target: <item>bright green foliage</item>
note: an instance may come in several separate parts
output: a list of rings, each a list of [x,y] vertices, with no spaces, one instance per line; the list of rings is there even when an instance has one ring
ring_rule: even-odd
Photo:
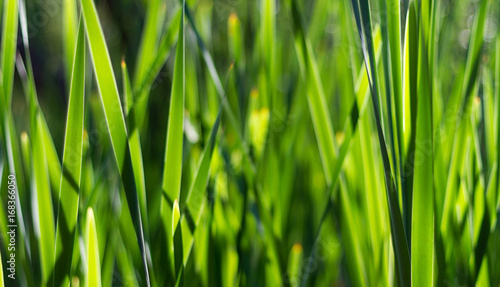
[[[85,236],[85,254],[88,261],[85,279],[85,286],[89,287],[92,286],[101,287],[101,275],[100,264],[99,249],[97,233],[96,224],[94,214],[92,208],[87,209]]]
[[[84,118],[85,71],[85,43],[83,22],[80,21],[77,39],[72,77],[72,81],[70,90],[64,152],[63,158],[62,171],[57,224],[55,262],[55,273],[54,286],[66,286],[69,282],[71,278],[71,267],[73,251],[73,243],[75,239],[81,178],[84,126],[83,122]]]
[[[9,278],[10,241],[4,236],[0,248],[1,286],[404,286],[499,286],[500,206],[500,55],[500,0],[457,1],[377,0],[250,1],[180,0],[117,1],[77,0],[48,1],[4,0],[0,6],[2,16],[0,54],[0,178],[0,231],[5,234],[16,225],[16,283]],[[16,175],[17,194],[14,210],[8,203],[8,180]]]

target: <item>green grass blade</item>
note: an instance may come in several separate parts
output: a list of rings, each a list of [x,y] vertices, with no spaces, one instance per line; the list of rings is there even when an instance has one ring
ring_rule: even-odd
[[[216,138],[219,128],[221,120],[221,110],[219,113],[213,126],[211,133],[200,160],[194,180],[189,190],[186,200],[186,208],[180,220],[180,224],[175,232],[182,232],[183,260],[183,265],[186,266],[188,260],[194,243],[194,236],[197,226],[199,225],[202,213],[205,207],[206,199],[206,191],[209,178],[212,158],[216,142]]]
[[[433,170],[433,148],[432,97],[431,88],[429,80],[427,47],[422,28],[420,31],[420,39],[418,65],[418,99],[416,133],[417,152],[419,159],[414,168],[413,195],[413,200],[411,234],[411,274],[412,286],[433,286],[434,232],[434,201]]]
[[[169,57],[171,48],[176,42],[178,34],[178,27],[179,27],[182,14],[182,9],[179,9],[170,24],[167,33],[163,38],[157,50],[155,59],[148,68],[146,75],[140,83],[134,85],[133,89],[134,95],[137,97],[135,105],[138,126],[141,127],[145,116],[145,112],[144,107],[140,108],[136,105],[141,102],[146,102],[149,95],[149,91],[152,85],[168,58]]]
[[[136,71],[135,75],[134,86],[136,86],[143,81],[145,77],[150,76],[146,74],[148,72],[147,68],[151,65],[154,60],[155,53],[157,49],[157,34],[158,20],[160,5],[163,1],[157,0],[147,1],[147,10],[146,19],[142,35],[136,66]]]
[[[398,201],[398,197],[394,180],[391,170],[391,167],[384,137],[380,115],[378,81],[374,49],[369,2],[366,0],[351,0],[353,7],[357,25],[362,44],[363,52],[372,94],[372,103],[374,108],[375,118],[380,146],[381,150],[385,176],[385,181],[387,196],[389,210],[394,251],[398,268],[398,274],[401,285],[405,286],[409,285],[411,269],[409,252]]]
[[[184,23],[185,13],[183,8],[178,34],[174,68],[173,82],[170,100],[167,134],[165,155],[163,173],[161,214],[163,219],[163,226],[166,238],[167,246],[173,246],[175,237],[173,233],[172,218],[173,212],[172,208],[175,202],[180,199],[182,172],[182,166],[184,114],[185,90],[185,25]],[[171,266],[174,267],[173,272],[174,278],[178,278],[178,270],[175,263],[175,251],[171,247],[168,254],[170,260]]]
[[[301,268],[302,264],[303,249],[301,245],[297,243],[295,244],[294,244],[290,252],[287,271],[290,284],[291,287],[299,287],[300,285]]]
[[[228,121],[232,128],[234,129],[237,136],[237,143],[238,147],[243,153],[243,159],[242,159],[245,175],[250,179],[254,178],[256,173],[254,162],[250,156],[248,143],[244,140],[243,135],[238,126],[238,122],[230,106],[228,101],[225,100],[226,95],[215,66],[214,62],[201,37],[197,29],[188,7],[184,4],[186,6],[184,11],[186,16],[197,39],[198,47],[209,72],[210,76],[221,101],[224,109],[225,116],[228,116]]]
[[[405,143],[402,143],[402,156],[404,159],[404,166],[402,174],[402,184],[407,197],[403,199],[403,205],[405,226],[411,227],[412,205],[412,196],[414,168],[415,146],[417,111],[417,107],[418,67],[418,31],[415,1],[410,1],[406,24],[404,54],[404,63],[403,116],[404,120],[403,127],[404,138],[400,139]]]
[[[133,85],[137,88],[146,81],[154,81],[159,71],[151,71],[149,68],[155,63],[155,55],[161,55],[162,45],[158,50],[157,36],[160,25],[158,26],[160,5],[164,2],[159,0],[147,1],[147,9],[145,23],[143,30],[137,61]],[[149,86],[145,90],[138,93],[137,96],[140,96],[140,100],[136,104],[138,129],[141,129],[143,124],[145,115],[147,110],[147,106],[149,95]],[[172,28],[176,29],[172,26],[169,30],[165,38],[167,38],[171,33]],[[166,46],[170,48],[171,44]],[[165,63],[162,60],[162,65]]]
[[[116,82],[104,36],[97,14],[95,6],[92,0],[82,0],[81,3],[87,38],[95,74],[109,132],[117,166],[122,180],[130,210],[136,235],[142,256],[143,265],[145,272],[147,285],[150,286],[149,274],[146,257],[141,215],[140,210],[134,177],[132,162],[124,116],[121,109],[121,105]]]
[[[75,46],[77,37],[78,26],[77,9],[77,1],[73,0],[63,0],[62,6],[64,7],[62,12],[64,21],[64,25],[62,25],[64,59],[66,78],[67,83],[71,86],[72,75],[73,69],[73,59],[75,50]]]
[[[85,278],[85,287],[101,287],[101,274],[100,261],[98,239],[95,220],[94,215],[92,208],[87,208],[87,216],[85,238],[85,247],[87,264],[87,268]]]
[[[336,144],[334,138],[334,132],[328,107],[323,89],[319,72],[313,50],[310,42],[305,34],[300,13],[295,0],[291,0],[291,4],[294,28],[295,44],[296,52],[302,77],[307,87],[307,98],[320,152],[321,158],[326,179],[329,185],[332,181],[333,166],[336,161]]]
[[[2,261],[3,261],[2,258],[1,253],[0,251],[0,287],[4,287],[5,286],[4,283],[3,266]]]
[[[3,80],[3,92],[4,94],[6,107],[11,107],[15,63],[18,28],[18,0],[3,0],[4,9],[1,54],[1,68]]]
[[[174,75],[170,103],[168,125],[164,166],[163,175],[163,187],[164,195],[169,203],[169,206],[173,204],[174,200],[179,199],[181,183],[182,163],[183,137],[184,115],[185,87],[185,40],[184,38],[185,28],[183,16],[179,30],[174,68]]]
[[[203,200],[205,196],[204,190],[205,190],[208,183],[210,171],[210,165],[212,156],[215,146],[217,133],[220,125],[221,117],[220,112],[213,126],[206,146],[201,157],[200,163],[199,163],[195,178],[187,195],[186,200],[187,211],[192,220],[198,225],[203,207]]]
[[[484,37],[484,29],[487,11],[488,0],[481,0],[479,9],[476,13],[474,24],[471,35],[465,73],[462,86],[461,94],[463,102],[457,122],[455,141],[453,147],[452,155],[445,193],[443,212],[440,227],[441,232],[445,239],[451,226],[454,209],[454,203],[453,199],[458,188],[457,181],[464,161],[466,136],[467,136],[467,126],[472,108],[473,92],[477,78],[480,61],[480,54],[482,49]]]
[[[147,210],[147,201],[144,168],[139,129],[136,124],[136,118],[133,113],[133,108],[134,102],[132,88],[126,64],[124,60],[122,60],[122,73],[125,113],[127,122],[130,151],[134,173],[134,177],[137,189],[138,196],[142,220],[143,220],[145,236],[147,240],[149,234],[149,228]]]
[[[496,45],[496,54],[495,59],[496,57],[495,72],[495,96],[496,100],[495,111],[496,119],[495,119],[496,147],[500,146],[500,33],[497,38]],[[497,147],[495,155],[497,164],[496,176],[497,180],[497,184],[496,188],[497,192],[496,196],[500,201],[500,152]]]
[[[50,188],[46,158],[45,157],[45,151],[43,139],[43,132],[40,117],[38,115],[32,128],[33,140],[32,144],[33,160],[33,167],[36,189],[35,194],[38,214],[34,213],[34,222],[37,222],[38,228],[37,236],[40,252],[42,275],[42,282],[47,283],[53,271],[54,263],[55,232],[51,193]]]
[[[80,20],[74,57],[74,63],[71,81],[64,146],[63,162],[59,200],[57,226],[56,236],[55,271],[53,286],[67,286],[71,278],[71,274],[73,249],[76,231],[82,163],[84,124],[85,63],[85,39],[83,21]]]

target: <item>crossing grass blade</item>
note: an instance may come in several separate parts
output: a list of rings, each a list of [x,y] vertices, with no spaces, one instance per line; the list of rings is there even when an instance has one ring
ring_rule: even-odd
[[[147,69],[142,80],[133,83],[133,90],[135,99],[134,108],[136,115],[137,126],[141,129],[145,114],[145,110],[139,106],[142,102],[146,102],[149,96],[149,92],[154,82],[170,55],[170,50],[177,40],[178,32],[183,9],[179,9],[170,23],[166,34],[163,38],[160,43],[154,59]]]
[[[101,275],[100,260],[99,251],[98,238],[95,220],[93,209],[88,207],[87,212],[86,220],[87,219],[86,225],[85,240],[85,248],[87,264],[86,276],[85,277],[85,286],[88,287],[101,287]]]
[[[306,84],[307,94],[307,98],[309,105],[310,112],[320,152],[326,180],[329,185],[332,181],[333,164],[335,163],[337,155],[337,148],[334,137],[334,133],[330,114],[323,89],[319,72],[313,50],[310,42],[305,34],[300,13],[295,0],[289,0],[292,12],[296,53],[298,58],[302,79]]]
[[[181,228],[187,229],[183,233],[183,240],[185,248],[184,253],[184,264],[186,264],[193,244],[194,231],[191,226],[188,230],[185,225],[188,221],[192,221],[189,225],[194,223],[194,227],[198,226],[203,211],[205,207],[206,195],[205,193],[209,178],[212,157],[215,147],[217,135],[221,120],[221,113],[219,112],[211,131],[210,136],[204,150],[199,163],[196,175],[186,198],[186,204],[187,208],[184,212],[183,221],[181,218]]]
[[[0,58],[1,77],[0,84],[0,97],[2,97],[0,104],[0,132],[6,152],[5,156],[8,160],[9,169],[11,173],[15,173],[18,179],[18,184],[21,192],[24,196],[23,201],[28,197],[25,194],[24,177],[18,144],[17,135],[14,123],[14,119],[11,110],[12,104],[12,93],[14,77],[14,71],[16,58],[18,26],[18,2],[13,0],[3,1],[3,18]]]
[[[84,126],[85,71],[86,57],[84,28],[82,19],[80,19],[74,56],[69,99],[62,169],[61,184],[59,191],[58,212],[56,235],[55,260],[55,273],[53,286],[67,286],[71,280],[73,248],[75,239],[78,211],[79,196],[81,179]]]
[[[136,118],[133,112],[134,102],[132,88],[126,64],[124,60],[122,60],[122,73],[125,113],[125,115],[127,122],[130,150],[131,154],[134,173],[134,179],[136,184],[139,202],[146,240],[149,238],[149,230],[147,202],[144,168],[139,129],[136,124]]]
[[[412,286],[433,286],[434,232],[434,204],[433,163],[433,115],[431,86],[429,80],[429,74],[427,46],[422,29],[420,29],[418,64],[418,86],[417,90],[418,96],[418,103],[416,121],[416,155],[419,159],[414,168],[413,189],[413,199],[411,231],[411,276]]]
[[[361,41],[364,58],[372,95],[371,96],[375,115],[375,119],[383,163],[385,176],[385,181],[389,211],[391,228],[392,241],[398,267],[398,276],[401,285],[405,286],[409,285],[411,269],[410,264],[410,257],[407,239],[406,238],[399,206],[397,192],[386,146],[381,120],[379,102],[379,94],[377,68],[374,52],[374,46],[369,2],[366,0],[351,0]]]
[[[195,237],[195,233],[200,222],[201,217],[206,204],[206,192],[210,174],[210,170],[212,158],[215,147],[217,134],[218,132],[221,120],[221,109],[212,128],[208,141],[202,154],[194,180],[190,188],[186,198],[186,208],[180,219],[180,223],[174,231],[174,239],[179,232],[182,238],[182,245],[183,250],[181,254],[183,254],[182,261],[182,268],[186,267],[189,258],[193,247]],[[180,272],[177,268],[176,272]]]
[[[452,221],[454,209],[452,200],[455,196],[456,190],[458,190],[457,181],[464,162],[465,146],[467,132],[467,128],[472,107],[473,97],[473,90],[476,84],[480,61],[480,56],[483,45],[484,37],[484,30],[489,0],[482,0],[476,13],[470,40],[465,73],[464,76],[461,91],[461,98],[463,102],[460,111],[455,129],[456,133],[446,187],[444,204],[442,217],[440,225],[440,230],[445,238],[452,227]]]
[[[132,163],[130,150],[124,116],[121,107],[120,99],[116,82],[109,54],[102,29],[98,18],[96,9],[92,0],[82,0],[81,4],[87,39],[101,100],[104,109],[106,122],[110,136],[116,163],[122,180],[130,210],[137,239],[141,253],[146,278],[145,279],[148,286],[150,286],[149,274],[146,257],[142,222]]]
[[[148,68],[155,62],[155,54],[161,54],[157,52],[158,48],[157,37],[159,27],[158,22],[160,6],[163,2],[159,0],[147,1],[147,11],[145,24],[143,29],[141,42],[137,59],[136,68],[134,79],[134,87],[139,87],[141,83],[142,83],[150,78],[154,79],[159,71],[153,74]],[[139,99],[136,104],[137,122],[139,130],[142,126],[147,108],[149,93],[148,88],[138,93]]]
[[[29,108],[29,115],[31,131],[33,141],[31,143],[32,159],[31,163],[33,193],[32,195],[32,214],[34,225],[34,231],[39,254],[41,278],[43,284],[48,284],[54,268],[54,260],[55,234],[54,219],[51,190],[49,179],[48,164],[46,158],[44,122],[43,115],[38,105],[38,101],[34,81],[29,51],[25,9],[24,8],[24,2],[20,2],[21,32],[26,53],[27,64],[27,70],[25,67],[21,57],[17,57],[16,63],[20,75],[22,79]],[[15,132],[15,128],[13,120],[7,129],[10,133]],[[16,138],[12,137],[9,141]]]

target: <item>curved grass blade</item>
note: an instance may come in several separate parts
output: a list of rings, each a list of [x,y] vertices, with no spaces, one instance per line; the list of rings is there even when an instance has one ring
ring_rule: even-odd
[[[85,239],[85,251],[86,255],[87,267],[85,279],[85,287],[101,287],[101,278],[100,259],[99,252],[98,239],[95,221],[94,214],[92,208],[87,208],[87,217]]]
[[[83,19],[80,20],[74,57],[68,108],[65,140],[64,144],[63,163],[59,197],[55,255],[55,265],[53,286],[67,286],[71,280],[71,275],[73,248],[75,239],[82,165],[83,140],[84,128],[84,105],[85,83],[85,71],[86,57]]]
[[[147,286],[150,286],[150,281],[146,257],[141,215],[136,188],[130,150],[124,117],[121,109],[121,105],[116,82],[104,36],[97,14],[95,6],[92,0],[81,0],[82,11],[84,20],[86,33],[98,86],[109,132],[117,166],[122,180],[130,210],[137,239],[142,256],[143,265],[145,272]]]

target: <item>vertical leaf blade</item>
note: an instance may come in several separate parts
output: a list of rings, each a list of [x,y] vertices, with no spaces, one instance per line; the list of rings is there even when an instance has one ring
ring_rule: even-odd
[[[419,56],[418,63],[418,99],[416,133],[417,153],[419,160],[414,169],[413,194],[411,245],[411,274],[412,286],[433,286],[433,280],[434,214],[433,157],[433,150],[432,95],[430,86],[428,68],[427,47],[422,28],[420,34]]]
[[[105,41],[104,35],[100,24],[95,6],[92,0],[81,0],[81,4],[88,44],[102,104],[104,109],[105,117],[110,136],[116,163],[118,167],[125,191],[131,214],[135,231],[142,257],[146,283],[150,287],[149,273],[146,258],[144,238],[140,211],[136,186],[134,179],[133,167],[125,122],[117,86],[108,50]]]
[[[94,215],[92,208],[87,208],[87,217],[86,228],[85,241],[87,264],[87,271],[85,279],[85,287],[101,287],[101,276],[100,261],[98,240],[95,220]]]
[[[77,220],[82,163],[84,124],[84,105],[85,83],[85,43],[83,22],[80,20],[74,57],[68,108],[65,140],[59,199],[58,214],[56,237],[56,253],[55,257],[56,263],[54,282],[54,286],[67,286],[71,277],[71,267]]]

